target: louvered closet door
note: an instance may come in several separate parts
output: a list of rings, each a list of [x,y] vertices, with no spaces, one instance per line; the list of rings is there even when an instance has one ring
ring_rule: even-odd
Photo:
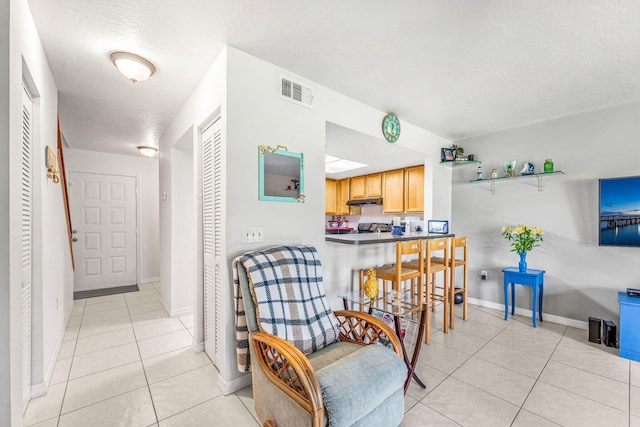
[[[22,332],[23,342],[22,351],[23,411],[29,402],[31,390],[31,271],[32,245],[32,99],[23,84],[23,120],[22,143],[21,207],[21,234],[22,250],[21,254],[22,266]]]
[[[219,119],[202,132],[202,221],[204,280],[204,328],[205,350],[213,362],[219,367],[221,359],[219,341],[221,337],[220,331],[221,323],[220,319],[221,313],[223,264],[225,259],[224,252],[222,223],[223,207],[223,196],[222,192],[223,176],[223,164],[221,120]]]

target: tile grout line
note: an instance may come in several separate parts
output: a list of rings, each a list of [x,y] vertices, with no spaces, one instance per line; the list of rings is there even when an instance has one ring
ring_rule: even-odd
[[[463,380],[452,376],[456,372],[473,357],[477,355],[480,351],[490,343],[500,334],[506,330],[512,323],[508,324],[497,333],[483,345],[477,350],[473,353],[463,362],[455,369],[442,381],[435,388],[429,392],[421,399],[418,402],[422,403],[422,400],[434,391],[440,385],[449,378],[452,377],[456,380],[460,381],[466,384],[471,387],[475,388],[501,400],[505,402],[514,406],[518,407],[518,405],[512,403],[488,391],[478,387]],[[521,411],[531,391],[535,386],[537,382],[537,377],[534,383],[531,388],[531,389],[519,407],[510,425],[514,423]],[[518,372],[500,365],[497,365],[489,361],[479,358],[486,362],[522,375],[525,375]],[[547,357],[547,361],[545,364],[545,368],[548,363],[550,359],[553,352]],[[440,412],[431,407],[425,403],[423,403],[431,409],[439,413]],[[538,379],[544,369],[544,366],[538,375]],[[554,351],[559,344],[560,340],[556,344]],[[566,330],[566,326],[563,332],[563,337]],[[517,320],[513,318],[513,322],[517,322]],[[463,351],[457,350],[461,353],[465,353]],[[449,419],[444,414],[440,414],[442,415]],[[502,345],[497,343],[493,343],[497,345]],[[461,330],[460,333],[465,334]],[[454,350],[456,349],[450,348]],[[547,418],[541,417],[545,419]]]
[[[65,387],[62,400],[59,411],[56,426],[59,426],[62,415],[62,411],[63,409],[67,391],[69,383],[69,379],[73,366],[73,362],[75,358],[75,352],[77,347],[79,336],[79,332],[82,325],[82,321],[84,317],[84,312],[86,308],[86,301],[85,299],[81,315],[80,324],[78,330],[78,337],[76,338],[73,353],[71,358],[71,362],[65,383]],[[75,301],[74,304],[75,306]]]
[[[490,339],[483,345],[466,359],[455,369],[449,374],[443,373],[447,375],[444,379],[440,382],[430,391],[417,401],[417,403],[420,403],[458,425],[462,425],[441,412],[425,403],[421,402],[426,398],[442,384],[448,379],[452,377],[453,379],[460,381],[468,385],[491,395],[511,404],[512,403],[492,394],[487,391],[454,377],[453,374],[465,364],[480,351],[493,340],[495,336]],[[441,372],[443,372],[438,369],[429,365],[426,365],[434,369]],[[496,335],[496,336],[503,331],[506,327],[502,328]],[[461,353],[468,354],[452,348],[449,349],[455,350]],[[461,331],[459,331],[461,334],[468,335]],[[421,344],[426,347],[427,347],[427,344]],[[442,344],[445,347],[450,348],[443,344]],[[517,417],[517,413],[515,419]]]
[[[71,368],[70,368],[67,380],[65,384],[65,394],[63,397],[63,403],[61,406],[60,413],[58,417],[58,426],[62,416],[65,415],[70,414],[77,411],[82,409],[87,408],[93,405],[104,402],[110,399],[121,396],[130,392],[142,389],[144,386],[119,394],[109,397],[75,409],[64,414],[62,414],[62,408],[64,404],[64,396],[65,398],[68,387],[69,382],[75,380],[69,379]],[[130,362],[120,366],[124,366],[132,364],[137,362]],[[72,356],[72,367],[73,365],[73,360],[77,356]],[[83,312],[82,316],[84,316],[84,308]],[[99,372],[105,372],[104,370]],[[126,344],[131,344],[130,342]],[[82,325],[82,318],[81,323]],[[75,347],[74,352],[75,354]]]
[[[531,388],[527,394],[515,417],[511,424],[512,426],[515,421],[523,409],[531,393],[540,379],[542,374],[550,362],[553,355],[557,349],[562,339],[565,335],[569,327],[565,327],[561,337],[554,347],[554,349],[548,357],[546,362],[534,382]],[[550,420],[543,416],[537,413],[534,413],[535,415],[540,417],[555,424],[555,421]],[[545,381],[540,381],[543,383]]]
[[[140,359],[140,361],[147,386],[146,387],[151,401],[155,419],[156,424],[159,424],[158,416],[155,404],[152,393],[151,394],[150,386],[143,360],[140,349],[132,319],[131,320],[131,315],[128,304],[125,296],[125,302],[127,309],[129,313],[130,320],[132,323],[132,328],[135,340],[136,345]]]

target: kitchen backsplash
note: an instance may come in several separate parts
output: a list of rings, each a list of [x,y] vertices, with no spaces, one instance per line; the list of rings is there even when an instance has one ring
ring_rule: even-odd
[[[345,220],[349,222],[351,226],[361,223],[367,222],[371,223],[375,222],[384,223],[391,223],[394,217],[399,216],[404,220],[407,217],[423,219],[423,215],[417,214],[383,214],[381,205],[366,205],[361,207],[361,215],[350,215],[344,216]],[[329,221],[333,218],[330,215],[326,215],[324,220]]]

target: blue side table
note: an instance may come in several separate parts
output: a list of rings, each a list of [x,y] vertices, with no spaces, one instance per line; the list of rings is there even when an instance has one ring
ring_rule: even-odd
[[[536,328],[536,311],[538,311],[540,321],[542,321],[542,306],[544,286],[544,270],[527,269],[526,272],[520,272],[518,268],[511,267],[502,270],[504,277],[504,286],[505,320],[508,320],[508,309],[509,305],[508,294],[508,288],[511,284],[511,298],[512,302],[511,313],[513,316],[515,307],[515,284],[519,284],[532,287],[532,319],[533,327]]]

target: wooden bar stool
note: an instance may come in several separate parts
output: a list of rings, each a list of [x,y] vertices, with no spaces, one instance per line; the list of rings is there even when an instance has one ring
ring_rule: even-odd
[[[462,237],[454,238],[451,239],[451,245],[449,266],[450,272],[450,328],[454,328],[454,312],[455,294],[463,294],[463,320],[467,320],[467,291],[468,269],[468,239],[467,235]],[[455,288],[455,268],[463,266],[463,288]],[[458,258],[456,253],[458,248],[462,248],[462,258]]]
[[[396,242],[396,262],[375,268],[376,278],[383,281],[383,298],[385,298],[389,289],[387,284],[391,284],[391,295],[390,302],[402,300],[411,306],[410,311],[420,311],[425,300],[424,295],[424,243],[420,240],[413,241]],[[403,264],[403,258],[417,255],[416,264],[410,268]],[[367,270],[360,270],[360,294],[363,295],[364,281]]]
[[[432,308],[432,312],[435,312],[436,302],[441,301],[444,309],[443,317],[444,321],[443,332],[448,334],[449,324],[449,299],[450,301],[449,289],[450,285],[449,280],[449,268],[448,264],[449,254],[449,238],[442,238],[440,239],[433,239],[427,240],[427,246],[426,253],[427,258],[425,263],[428,269],[424,271],[427,276],[427,286],[431,285],[431,289],[430,293]],[[441,286],[437,282],[437,273],[443,272],[443,281]],[[445,259],[440,263],[439,258]],[[441,293],[437,292],[441,289]]]
[[[403,263],[403,257],[414,256],[418,256],[417,260],[423,260],[425,255],[423,242],[419,240],[414,241],[400,242],[396,242],[396,262],[392,265],[388,266],[384,266],[376,270],[377,277],[383,281],[383,288],[386,288],[385,282],[390,281],[392,284],[392,299],[402,298],[403,294],[410,297],[409,301],[414,302],[415,310],[421,310],[424,299],[424,284],[423,280],[424,274],[424,262],[418,262],[415,268],[407,268]]]
[[[435,311],[435,303],[439,301],[443,301],[444,315],[444,333],[448,333],[449,317],[449,271],[448,267],[449,251],[448,238],[442,238],[440,239],[428,239],[424,241],[425,247],[424,271],[425,277],[425,303],[431,306],[432,312]],[[426,324],[425,339],[426,344],[430,344],[430,316],[427,316]],[[444,282],[442,286],[438,286],[436,282],[437,276],[439,272],[443,272],[444,278]],[[415,268],[417,261],[415,260],[404,264],[408,268]],[[442,293],[438,293],[437,290],[442,290]]]

